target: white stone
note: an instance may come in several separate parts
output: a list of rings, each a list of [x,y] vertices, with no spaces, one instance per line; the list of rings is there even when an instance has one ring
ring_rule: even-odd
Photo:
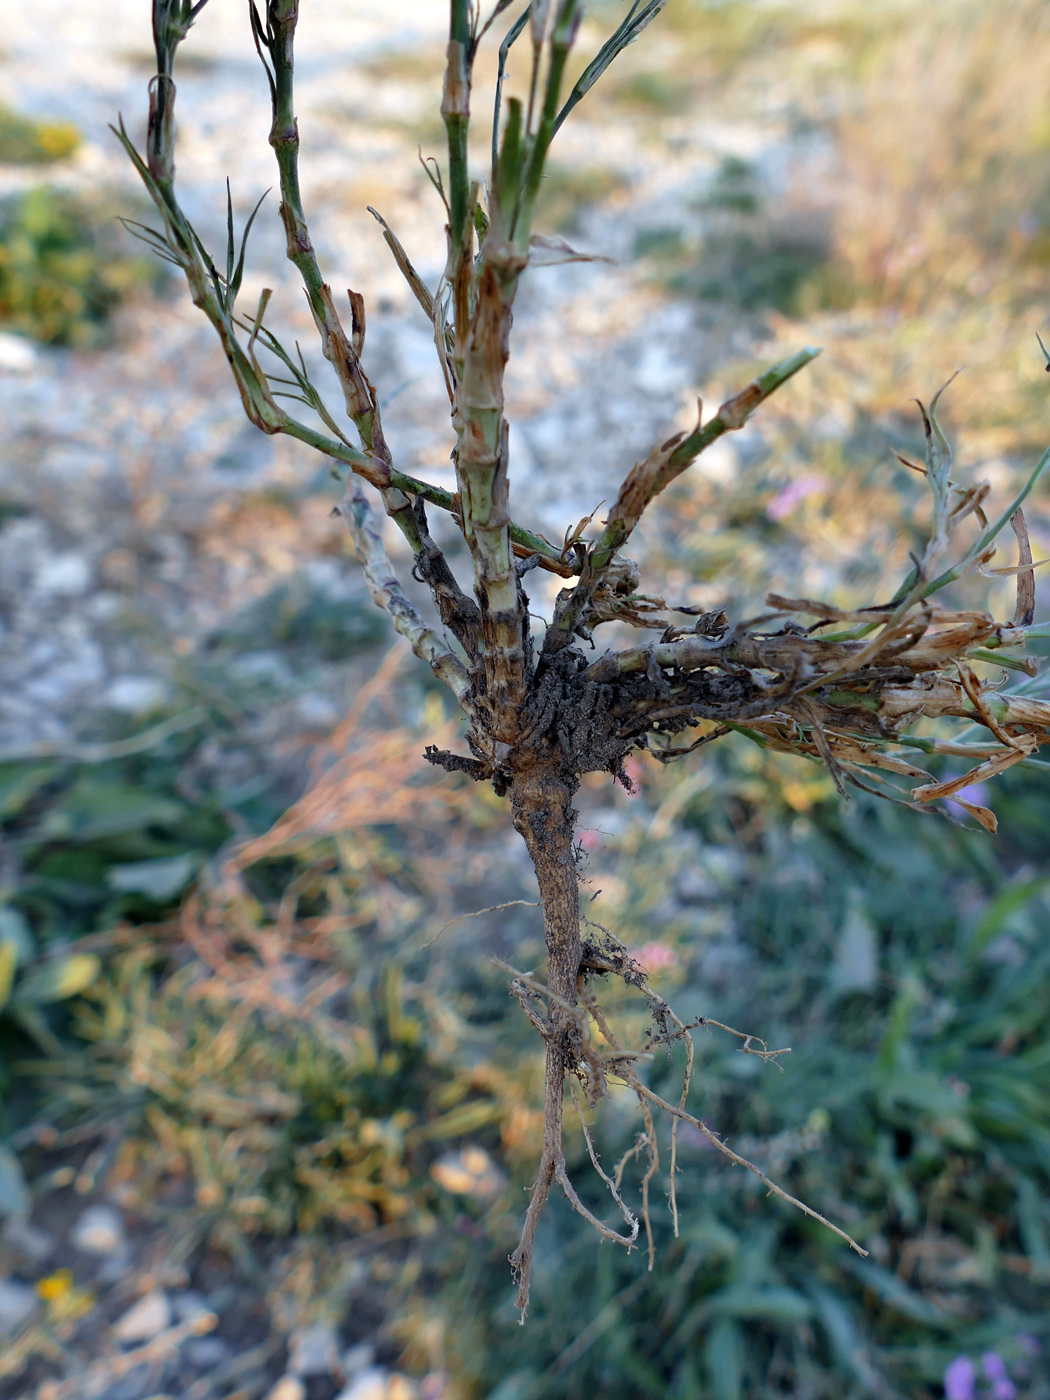
[[[39,591],[48,595],[66,597],[79,596],[85,592],[91,580],[91,568],[87,559],[79,553],[64,552],[45,559],[36,573],[36,586]]]
[[[330,1324],[320,1323],[294,1332],[289,1339],[289,1357],[287,1369],[289,1374],[309,1377],[330,1375],[339,1369],[339,1350],[336,1332]]]
[[[338,1395],[335,1400],[388,1400],[388,1372],[382,1367],[369,1367],[360,1371]]]
[[[34,1289],[29,1285],[6,1279],[0,1279],[0,1336],[6,1336],[18,1330],[34,1313],[38,1305],[38,1299]]]
[[[127,675],[116,678],[107,688],[104,695],[104,703],[110,708],[126,714],[139,714],[160,704],[168,697],[168,686],[156,677]]]
[[[6,332],[0,332],[0,370],[16,373],[26,373],[35,368],[39,360],[39,354],[35,346],[26,338]]]
[[[123,1250],[126,1242],[122,1218],[119,1212],[109,1206],[100,1204],[88,1207],[79,1217],[70,1233],[70,1242],[78,1249],[86,1253],[103,1256],[115,1254]]]
[[[156,1336],[170,1325],[172,1314],[169,1298],[163,1290],[155,1289],[141,1297],[113,1326],[113,1335],[120,1343],[146,1342]]]

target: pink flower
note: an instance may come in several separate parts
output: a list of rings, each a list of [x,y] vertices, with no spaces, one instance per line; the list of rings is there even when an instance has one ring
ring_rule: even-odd
[[[578,840],[578,845],[584,850],[590,852],[596,850],[600,845],[601,837],[600,832],[596,829],[584,829],[579,833]]]
[[[945,1400],[975,1400],[975,1384],[977,1376],[976,1368],[968,1356],[959,1356],[946,1367],[943,1380]]]
[[[767,505],[766,514],[769,519],[779,523],[784,519],[806,498],[825,489],[828,484],[827,478],[820,474],[809,474],[783,487]]]
[[[630,955],[634,961],[639,962],[647,971],[656,971],[676,966],[678,962],[678,957],[674,949],[655,941],[650,941],[638,948],[631,950]]]
[[[637,787],[642,780],[644,769],[642,761],[637,755],[632,755],[624,761],[624,770],[628,779],[633,786]]]

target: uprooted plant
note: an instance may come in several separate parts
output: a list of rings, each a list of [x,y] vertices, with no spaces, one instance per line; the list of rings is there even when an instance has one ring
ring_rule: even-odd
[[[690,1029],[649,989],[643,972],[605,929],[583,936],[574,845],[573,797],[582,774],[605,771],[629,788],[623,761],[636,748],[668,762],[730,732],[825,765],[844,796],[850,784],[921,809],[1030,757],[1047,736],[1050,706],[985,678],[989,663],[1033,675],[1035,664],[1012,651],[1050,630],[1034,627],[1033,563],[1021,506],[1050,459],[1045,452],[1018,497],[991,522],[985,513],[988,486],[956,484],[935,400],[922,412],[927,448],[923,473],[933,496],[933,526],[924,551],[889,602],[845,611],[819,602],[770,596],[768,615],[744,622],[640,593],[639,571],[623,552],[648,505],[722,434],[741,428],[762,402],[819,353],[808,347],[758,376],[705,423],[662,441],[628,473],[596,539],[570,530],[563,548],[511,520],[504,383],[515,294],[531,262],[575,259],[574,249],[534,232],[534,214],[550,144],[568,115],[618,55],[659,14],[667,0],[637,0],[565,96],[565,69],[580,26],[584,0],[536,0],[521,10],[499,47],[489,180],[472,179],[467,163],[473,68],[479,44],[514,0],[499,0],[483,24],[475,0],[452,0],[442,112],[448,164],[429,168],[447,220],[447,264],[436,288],[427,288],[395,233],[378,215],[384,239],[429,323],[450,404],[458,489],[454,494],[398,471],[383,432],[377,395],[363,368],[365,317],[362,295],[350,290],[348,331],[318,266],[300,196],[293,72],[298,0],[249,0],[249,20],[273,99],[270,142],[276,155],[288,256],[300,274],[326,357],[334,369],[360,444],[355,446],[326,407],[301,358],[292,356],[265,322],[269,291],[248,318],[236,308],[246,254],[235,240],[231,205],[225,270],[217,269],[177,201],[174,179],[174,54],[207,0],[153,0],[158,72],[152,83],[146,156],[139,155],[121,124],[119,136],[160,213],[162,228],[140,232],[185,273],[193,299],[218,333],[250,420],[267,434],[285,433],[317,449],[347,481],[341,510],[373,597],[452,693],[466,718],[469,756],[429,748],[428,761],[487,782],[507,796],[539,881],[548,957],[546,983],[512,969],[512,991],[546,1045],[545,1128],[539,1166],[514,1264],[524,1310],[537,1224],[554,1181],[605,1236],[633,1246],[640,1225],[620,1193],[625,1162],[609,1176],[600,1165],[585,1125],[581,1097],[594,1106],[611,1076],[636,1092],[642,1111],[643,1218],[658,1161],[653,1109],[672,1118],[671,1191],[674,1186],[674,1127],[686,1119],[731,1160],[763,1176],[685,1109],[688,1081],[677,1105],[657,1097],[637,1073],[640,1054],[622,1045],[596,995],[597,978],[614,977],[645,998],[654,1020],[650,1048],[684,1040],[691,1067]],[[587,1212],[568,1179],[562,1143],[566,1082],[578,1107],[592,1161],[628,1224],[619,1235]],[[1017,575],[1017,609],[1009,623],[978,610],[950,611],[935,600],[945,586],[976,570]],[[428,626],[391,569],[366,483],[407,541],[441,622]],[[471,555],[474,588],[462,588],[429,530],[427,507],[450,511]],[[523,578],[536,567],[567,579],[541,635],[533,638]],[[576,644],[610,621],[653,632],[657,639],[592,659]],[[965,776],[938,782],[901,753],[908,748],[976,761]],[[509,48],[524,37],[531,50],[525,99],[502,100]],[[1010,569],[989,569],[997,537],[1009,522],[1018,538],[1019,563]],[[967,720],[963,733],[912,737],[913,721]],[[990,810],[955,798],[982,826],[995,830]],[[761,1042],[743,1036],[743,1050],[774,1058]],[[291,398],[312,412],[308,422],[281,405]],[[699,728],[691,743],[675,746],[674,735]],[[987,743],[966,736],[974,724],[989,732]],[[792,614],[817,619],[807,627],[785,619]],[[816,1216],[762,1176],[773,1191]]]

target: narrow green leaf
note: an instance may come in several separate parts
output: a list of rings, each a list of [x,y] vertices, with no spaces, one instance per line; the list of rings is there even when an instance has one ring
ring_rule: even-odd
[[[9,905],[2,905],[0,909],[0,941],[12,944],[16,952],[18,965],[25,966],[36,954],[36,944],[27,919],[21,911]]]
[[[419,1135],[423,1140],[436,1141],[467,1135],[498,1120],[502,1114],[498,1105],[490,1101],[477,1101],[459,1106],[423,1128]]]
[[[969,565],[981,555],[995,540],[1037,484],[1050,460],[1050,447],[1041,456],[1025,485],[999,518],[979,538],[958,563],[935,579],[923,589],[922,597],[928,597],[943,587],[959,578]],[[913,569],[892,600],[895,604],[905,598],[915,582],[916,573]],[[1028,635],[1040,635],[1031,628]]]
[[[1017,1186],[1018,1223],[1023,1244],[1034,1271],[1043,1280],[1050,1278],[1050,1248],[1048,1244],[1044,1216],[1043,1193],[1028,1176],[1020,1176]]]
[[[260,198],[249,216],[242,236],[238,261],[228,285],[229,302],[231,312],[237,294],[241,286],[247,245],[252,226],[259,211],[269,191],[266,191]]]
[[[28,1214],[31,1202],[31,1198],[21,1163],[12,1150],[7,1145],[0,1145],[0,1214],[10,1217],[16,1217]]]
[[[515,97],[509,100],[509,113],[502,145],[495,169],[497,203],[507,229],[513,224],[520,192],[521,176],[524,160],[523,131],[523,111],[521,102]]]
[[[845,1265],[865,1286],[869,1288],[889,1307],[914,1321],[931,1326],[949,1328],[955,1327],[955,1320],[927,1301],[923,1296],[912,1289],[893,1273],[870,1260],[852,1259],[845,1260]]]
[[[32,970],[20,985],[10,1004],[19,1008],[50,1004],[67,999],[83,991],[95,981],[101,969],[100,959],[93,954],[74,954],[39,965]]]
[[[574,108],[607,70],[623,50],[633,43],[665,6],[666,0],[635,0],[628,14],[583,72],[557,116],[554,126],[555,134]]]
[[[1017,883],[1009,883],[989,901],[977,922],[967,946],[968,955],[974,959],[980,958],[994,938],[1001,932],[1009,916],[1021,909],[1050,884],[1050,874],[1043,874],[1034,878]]]
[[[18,962],[18,950],[14,943],[9,941],[2,941],[0,945],[0,1008],[6,1006],[11,994],[16,969]]]
[[[728,1318],[721,1318],[711,1329],[705,1350],[705,1360],[707,1368],[711,1400],[741,1400],[743,1375],[744,1343],[742,1332],[736,1322]]]

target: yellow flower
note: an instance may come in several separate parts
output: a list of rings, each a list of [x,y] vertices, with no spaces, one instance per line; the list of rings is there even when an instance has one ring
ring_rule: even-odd
[[[52,1304],[60,1302],[73,1291],[73,1275],[71,1270],[67,1268],[61,1268],[53,1274],[39,1280],[36,1285],[36,1292],[44,1300]]]

